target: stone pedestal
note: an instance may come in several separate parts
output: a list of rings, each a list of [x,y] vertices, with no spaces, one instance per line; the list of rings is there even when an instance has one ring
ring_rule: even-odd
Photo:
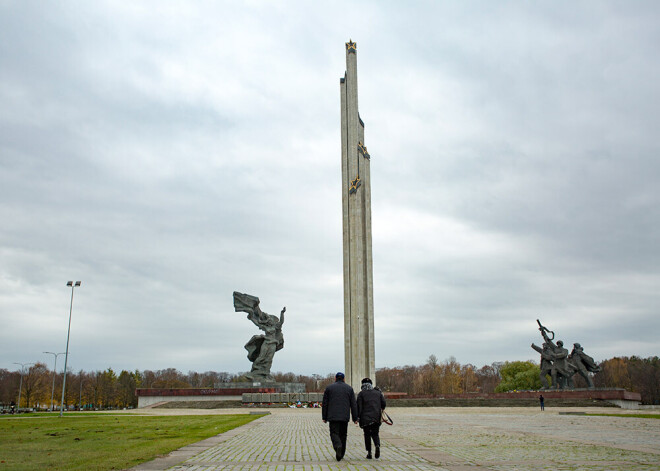
[[[399,392],[384,392],[385,396],[393,407],[412,406],[515,406],[532,404],[536,407],[540,395],[544,396],[546,407],[567,402],[583,402],[591,401],[595,406],[599,403],[609,403],[624,409],[636,409],[640,408],[641,397],[640,393],[628,391],[620,388],[598,388],[596,389],[532,390],[514,391],[498,393],[465,393],[437,395],[409,395]]]

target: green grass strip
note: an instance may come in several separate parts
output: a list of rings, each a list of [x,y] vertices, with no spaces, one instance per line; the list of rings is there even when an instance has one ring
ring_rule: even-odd
[[[59,417],[59,411],[53,412],[34,412],[15,414],[4,414],[0,415],[0,420],[4,419],[23,418],[46,417]],[[100,416],[109,416],[126,415],[126,412],[115,412],[117,413],[109,412],[64,412],[63,416],[83,417]]]
[[[0,470],[100,470],[123,469],[131,467],[182,447],[243,425],[261,416],[242,414],[238,415],[171,416],[144,416],[122,415],[102,416],[31,417],[23,416],[0,420]]]
[[[603,416],[610,417],[633,418],[639,418],[656,419],[660,419],[660,414],[616,414],[594,413],[588,413],[584,415],[591,416]]]

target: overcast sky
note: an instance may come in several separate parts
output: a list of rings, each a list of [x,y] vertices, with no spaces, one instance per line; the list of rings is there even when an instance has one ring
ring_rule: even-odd
[[[177,368],[182,371],[249,371],[244,344],[259,330],[231,305],[233,290],[260,296],[262,310],[276,315],[286,305],[285,348],[274,356],[273,371],[325,374],[344,369],[339,80],[345,72],[345,41],[357,41],[360,112],[371,157],[376,367],[426,363],[430,354],[480,366],[497,361],[538,359],[530,344],[540,342],[537,317],[569,346],[578,341],[598,361],[617,356],[660,355],[660,129],[660,2],[437,2],[235,2],[46,2],[0,0],[0,368],[16,369],[15,362],[53,361],[42,351],[64,352],[71,295],[67,280],[82,280],[73,298],[69,365],[72,370]]]

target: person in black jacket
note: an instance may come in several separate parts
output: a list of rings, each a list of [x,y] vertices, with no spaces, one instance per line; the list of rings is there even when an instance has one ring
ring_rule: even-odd
[[[322,406],[322,419],[324,423],[329,422],[330,434],[337,461],[340,461],[344,456],[346,449],[346,444],[348,423],[352,415],[353,422],[357,424],[357,417],[358,413],[355,395],[352,387],[344,382],[344,373],[338,372],[335,377],[335,383],[328,385],[324,392]]]
[[[372,459],[371,448],[371,441],[373,441],[375,448],[375,457],[377,460],[380,456],[380,447],[379,430],[381,423],[382,412],[386,406],[386,402],[384,396],[380,390],[373,388],[372,380],[369,378],[364,378],[361,383],[361,392],[358,394],[357,401],[359,424],[363,430],[364,436],[365,446],[367,453],[366,459]]]

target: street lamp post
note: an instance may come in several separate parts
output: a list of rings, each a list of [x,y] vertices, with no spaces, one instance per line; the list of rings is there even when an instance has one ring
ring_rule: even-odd
[[[20,404],[22,389],[22,378],[24,371],[25,367],[28,365],[32,365],[35,363],[24,363],[14,362],[14,364],[21,365],[21,370],[19,388],[19,392],[17,408],[17,412],[20,412]]]
[[[82,369],[80,372],[80,386],[79,405],[79,411],[82,411],[82,385],[83,381],[82,374]]]
[[[75,285],[73,281],[68,281],[66,285],[71,287],[71,295],[70,312],[68,325],[67,340],[65,354],[65,363],[63,379],[62,397],[60,407],[60,418],[63,414],[63,408],[64,404],[66,381],[66,376],[68,360],[68,351],[70,331],[72,308],[74,289],[75,287],[79,287],[81,285],[81,281],[75,281]]]
[[[57,357],[62,354],[64,354],[64,352],[60,353],[48,352],[42,352],[46,354],[50,354],[54,355],[54,362],[53,379],[52,383],[51,402],[51,413],[54,409],[54,391],[56,372]]]

